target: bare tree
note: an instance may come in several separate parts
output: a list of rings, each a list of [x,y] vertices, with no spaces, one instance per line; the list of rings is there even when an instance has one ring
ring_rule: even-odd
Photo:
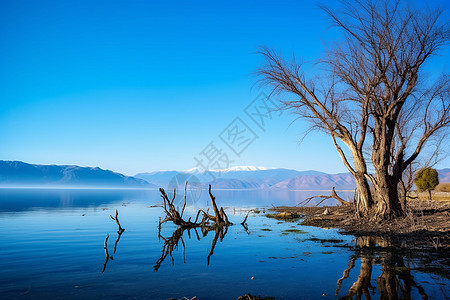
[[[444,74],[433,83],[427,85],[421,71],[425,62],[449,41],[449,24],[442,23],[442,10],[429,11],[414,9],[399,1],[346,1],[342,2],[342,15],[326,6],[321,6],[322,10],[331,18],[333,25],[342,30],[345,38],[343,43],[335,46],[316,66],[322,66],[326,75],[319,78],[308,77],[301,65],[294,60],[286,61],[272,50],[264,48],[260,51],[267,62],[258,72],[262,84],[271,86],[274,93],[280,95],[285,108],[310,122],[310,130],[320,130],[330,135],[332,141],[344,164],[354,177],[357,187],[356,208],[358,216],[382,219],[390,219],[403,214],[400,198],[405,196],[400,190],[403,174],[425,148],[433,144],[437,150],[450,123],[450,78]]]

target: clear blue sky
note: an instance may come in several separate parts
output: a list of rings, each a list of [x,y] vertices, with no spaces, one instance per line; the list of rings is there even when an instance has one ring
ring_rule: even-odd
[[[327,136],[315,132],[299,143],[306,126],[300,122],[290,125],[294,117],[286,113],[268,122],[264,132],[245,115],[244,109],[261,91],[254,85],[256,78],[253,73],[263,62],[256,52],[258,46],[266,45],[288,55],[294,52],[305,61],[313,60],[323,54],[325,45],[338,38],[334,30],[328,29],[328,20],[313,1],[109,1],[0,1],[0,159],[43,164],[73,164],[106,168],[132,175],[138,172],[175,169],[180,170],[195,167],[198,155],[211,141],[234,161],[231,165],[250,165],[292,168],[302,170],[312,169],[334,173],[346,171]],[[218,136],[236,117],[240,117],[258,136],[238,158]],[[442,71],[449,67],[447,50],[432,71]],[[439,167],[450,167],[450,162],[447,158]]]

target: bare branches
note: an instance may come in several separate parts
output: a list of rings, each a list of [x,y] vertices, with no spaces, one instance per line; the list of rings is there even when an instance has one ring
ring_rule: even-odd
[[[170,221],[177,225],[185,228],[202,227],[206,225],[208,221],[212,221],[218,226],[224,226],[233,225],[229,221],[227,216],[223,208],[218,209],[217,204],[216,206],[215,198],[212,194],[211,189],[211,185],[209,185],[209,194],[215,215],[208,214],[208,210],[206,211],[199,209],[194,222],[191,222],[191,218],[184,220],[182,216],[184,212],[186,205],[187,182],[186,181],[185,190],[184,202],[181,214],[174,204],[175,198],[175,189],[173,199],[171,201],[163,188],[160,188],[161,197],[163,198],[163,208],[166,214],[165,219],[159,222],[159,226],[164,223]],[[198,222],[198,219],[201,214],[202,218],[200,222]]]
[[[322,200],[315,205],[316,207],[326,200],[332,198],[336,200],[342,205],[351,205],[351,203],[345,200],[338,196],[335,190],[335,187],[333,187],[331,193],[331,195],[318,195],[307,198],[303,201],[298,204],[299,205],[304,206],[309,203],[312,199],[317,198],[322,198]]]
[[[327,57],[318,61],[328,74],[318,79],[306,73],[303,66],[294,60],[287,62],[272,50],[263,47],[260,52],[267,63],[256,73],[260,76],[259,82],[272,88],[274,93],[280,96],[285,108],[311,124],[308,132],[314,129],[329,134],[344,164],[354,177],[357,184],[361,213],[367,216],[373,213],[372,207],[376,206],[382,219],[401,214],[397,191],[404,171],[419,156],[430,141],[445,135],[445,129],[450,127],[450,78],[443,75],[434,85],[426,86],[421,68],[439,49],[450,41],[450,25],[441,21],[442,10],[431,11],[415,9],[403,1],[377,1],[363,0],[357,1],[341,0],[342,12],[323,5],[322,10],[330,17],[332,24],[344,33],[344,41],[327,52]],[[438,150],[441,142],[437,142],[433,156]],[[375,174],[369,174],[370,165],[374,168]],[[369,189],[368,180],[374,189]],[[343,150],[342,143],[348,148]]]
[[[241,221],[241,225],[245,226],[246,222],[248,217],[251,212],[251,210],[249,210],[246,215],[243,221],[242,223]]]
[[[111,214],[110,216],[112,220],[116,221],[116,222],[118,226],[118,231],[119,237],[120,239],[120,235],[125,231],[125,229],[121,227],[118,217],[118,212],[116,208],[116,213],[114,218]]]

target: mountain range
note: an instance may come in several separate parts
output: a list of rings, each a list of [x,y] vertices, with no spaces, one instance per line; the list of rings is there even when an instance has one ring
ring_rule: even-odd
[[[205,172],[197,168],[181,171],[161,171],[146,173],[140,173],[133,176],[129,176],[96,167],[83,167],[71,165],[42,165],[30,164],[18,161],[0,161],[0,186],[24,186],[81,187],[107,187],[152,188],[174,186],[184,183],[187,179],[191,184],[196,184],[206,188],[210,183],[214,189],[275,190],[330,190],[334,187],[339,190],[355,190],[355,183],[350,173],[330,174],[311,170],[307,171],[299,171],[290,169],[247,166],[240,166],[224,169]],[[440,182],[450,182],[450,168],[438,170]]]
[[[178,183],[183,182],[187,180],[201,183],[204,189],[210,183],[214,189],[253,189],[276,190],[330,190],[334,187],[339,190],[354,190],[356,187],[353,177],[350,173],[329,174],[312,170],[306,171],[299,171],[290,169],[276,168],[269,168],[249,166],[241,166],[218,170],[214,170],[206,172],[196,168],[179,172],[175,171],[162,171],[136,174],[135,177],[143,179],[158,186],[164,187],[171,186],[170,181]],[[450,182],[450,168],[438,170],[439,176],[441,182]]]
[[[150,188],[155,186],[142,179],[123,175],[122,174],[99,168],[84,167],[69,165],[42,165],[30,164],[19,161],[0,161],[0,186],[24,186],[31,187],[35,186],[68,187],[143,187]]]

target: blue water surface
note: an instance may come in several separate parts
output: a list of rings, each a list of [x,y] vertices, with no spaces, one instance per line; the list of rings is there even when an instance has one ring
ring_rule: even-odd
[[[327,230],[297,225],[301,220],[283,222],[265,217],[264,212],[273,205],[293,205],[318,192],[214,191],[218,205],[224,207],[233,225],[225,232],[203,232],[199,229],[178,231],[176,226],[170,223],[163,224],[159,235],[158,228],[159,218],[164,216],[159,192],[155,190],[110,190],[0,189],[0,231],[2,235],[0,246],[0,299],[85,299],[112,298],[163,299],[184,297],[202,299],[235,299],[247,293],[280,299],[333,299],[349,295],[379,298],[384,295],[383,278],[391,278],[395,283],[388,286],[400,298],[420,299],[424,292],[429,299],[444,299],[450,295],[448,284],[448,267],[440,261],[433,261],[432,255],[399,253],[394,249],[378,247],[360,248],[354,236],[340,234],[334,229]],[[189,198],[185,216],[194,218],[198,209],[210,207],[208,193],[204,191],[199,196]],[[114,244],[119,236],[117,224],[111,218],[117,208],[120,222],[125,231],[121,234],[114,254]],[[349,277],[343,279],[337,294],[338,281],[351,263]],[[246,228],[240,224],[250,208],[258,210],[249,215]],[[106,260],[104,243],[108,233],[107,250],[112,259]],[[182,204],[183,196],[179,194],[174,203]],[[427,266],[434,263],[437,267],[430,270]]]

